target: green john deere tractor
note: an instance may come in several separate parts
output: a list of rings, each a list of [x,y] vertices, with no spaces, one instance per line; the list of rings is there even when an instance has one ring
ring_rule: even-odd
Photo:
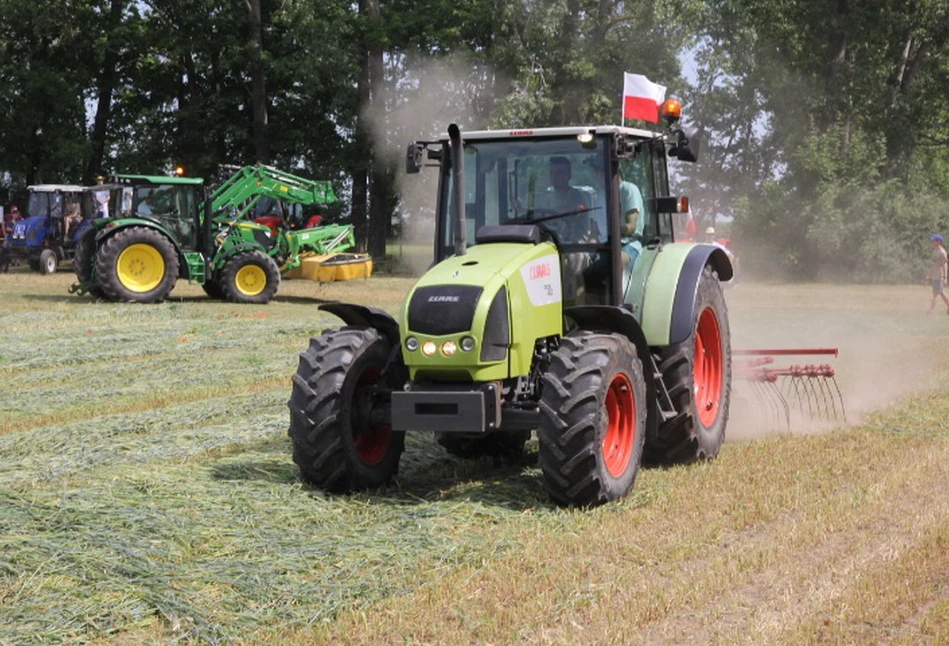
[[[454,124],[437,140],[412,143],[407,152],[407,172],[419,172],[424,157],[439,170],[435,251],[437,262],[406,296],[399,321],[375,307],[338,303],[321,305],[347,324],[313,339],[300,359],[289,402],[294,458],[305,480],[328,491],[343,492],[385,484],[396,475],[406,432],[431,430],[448,451],[459,456],[521,452],[532,430],[537,430],[544,486],[555,503],[568,506],[592,506],[624,497],[632,488],[641,463],[683,463],[716,457],[723,441],[729,410],[731,370],[729,323],[720,282],[733,274],[727,255],[717,246],[675,242],[672,215],[687,210],[687,199],[668,196],[667,157],[695,162],[700,144],[695,131],[678,126],[677,111],[664,112],[667,128],[659,133],[610,125],[461,133]]]
[[[351,225],[329,225],[305,230],[275,229],[250,219],[261,198],[302,205],[324,204],[336,201],[330,183],[303,179],[264,165],[243,167],[208,196],[203,178],[132,175],[117,175],[112,184],[97,187],[97,192],[109,191],[110,218],[96,218],[77,243],[75,270],[79,281],[69,291],[90,294],[111,300],[147,303],[164,300],[180,277],[199,283],[210,297],[238,303],[269,303],[279,288],[281,273],[300,266],[302,253],[325,254],[334,249],[341,251],[355,246]]]

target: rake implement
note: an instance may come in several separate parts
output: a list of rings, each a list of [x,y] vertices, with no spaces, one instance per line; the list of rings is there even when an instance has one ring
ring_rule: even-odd
[[[759,404],[755,410],[755,416],[762,422],[791,429],[792,420],[817,421],[832,423],[846,423],[846,413],[840,389],[836,381],[834,368],[828,364],[797,364],[781,367],[774,366],[777,356],[838,356],[838,348],[804,348],[800,349],[753,349],[733,351],[733,366],[735,379],[747,385]]]

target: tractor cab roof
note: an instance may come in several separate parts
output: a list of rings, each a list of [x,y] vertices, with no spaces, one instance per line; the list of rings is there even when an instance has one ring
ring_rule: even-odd
[[[41,184],[28,186],[28,190],[35,193],[77,193],[83,191],[83,187],[76,185],[54,184]]]
[[[203,178],[172,176],[158,176],[127,174],[115,175],[114,179],[118,182],[126,185],[148,183],[152,184],[175,185],[188,185],[197,186],[205,184]]]
[[[604,135],[624,135],[630,137],[644,139],[651,139],[662,135],[659,133],[641,129],[612,125],[601,125],[597,126],[573,126],[494,130],[482,130],[462,131],[462,138],[467,141],[480,139],[533,138],[576,136],[585,134]],[[441,133],[438,141],[448,141],[450,136],[446,133]]]

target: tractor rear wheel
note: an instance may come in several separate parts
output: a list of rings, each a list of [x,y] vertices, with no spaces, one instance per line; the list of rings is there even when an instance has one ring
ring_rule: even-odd
[[[82,234],[76,244],[74,262],[74,267],[77,278],[80,283],[88,285],[93,281],[95,274],[95,244],[96,231],[90,227]],[[102,297],[104,294],[100,286],[96,285],[87,289],[88,293],[95,297]]]
[[[563,506],[592,506],[620,499],[632,489],[639,470],[645,436],[646,390],[642,367],[634,345],[626,338],[616,334],[599,334],[580,332],[563,338],[559,347],[551,356],[540,401],[541,422],[538,431],[540,442],[539,460],[546,490],[553,501]]]
[[[530,436],[530,431],[500,431],[495,433],[481,434],[474,436],[455,433],[436,433],[436,441],[451,454],[461,458],[476,458],[486,456],[494,456],[512,458],[520,456],[524,451],[524,447]]]
[[[289,435],[293,443],[293,459],[300,469],[303,480],[328,491],[342,493],[384,485],[396,475],[404,445],[404,432],[395,432],[379,412],[387,410],[392,386],[404,381],[404,375],[386,373],[392,346],[376,329],[348,327],[325,332],[322,336],[311,339],[309,348],[300,355],[299,367],[292,380]]]
[[[693,332],[685,342],[662,349],[659,355],[658,368],[678,414],[659,425],[656,442],[651,442],[645,447],[644,461],[654,464],[678,464],[716,457],[724,440],[731,394],[731,363],[730,332],[724,295],[716,272],[706,266],[700,279],[696,295],[695,310],[692,326]]]
[[[178,276],[179,264],[177,252],[167,237],[157,230],[146,227],[132,227],[122,230],[108,238],[102,244],[96,259],[96,268],[98,279],[104,293],[111,300],[132,302],[149,303],[161,301],[171,292]]]
[[[56,273],[58,265],[58,260],[56,252],[51,249],[44,249],[39,256],[39,272],[47,275]]]
[[[219,284],[227,300],[235,303],[266,304],[275,296],[280,284],[280,272],[274,260],[261,251],[249,251],[240,253],[228,260],[221,272]]]

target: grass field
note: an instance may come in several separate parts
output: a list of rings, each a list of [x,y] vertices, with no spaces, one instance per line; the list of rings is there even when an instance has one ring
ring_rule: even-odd
[[[72,275],[40,276],[17,271],[0,276],[0,391],[0,644],[283,643],[449,644],[838,643],[949,644],[949,316],[922,316],[929,299],[926,287],[741,286],[728,294],[735,346],[840,346],[839,376],[852,425],[818,433],[799,427],[789,434],[747,425],[731,435],[718,460],[698,466],[644,470],[630,498],[592,511],[565,511],[550,506],[541,487],[534,443],[521,464],[452,459],[426,435],[410,435],[398,482],[384,490],[346,497],[328,496],[300,484],[286,435],[289,381],[309,337],[338,322],[315,308],[321,301],[352,300],[396,311],[412,279],[383,277],[322,286],[302,281],[287,282],[270,306],[237,306],[207,300],[198,286],[178,285],[169,302],[152,306],[96,303],[66,294]]]

